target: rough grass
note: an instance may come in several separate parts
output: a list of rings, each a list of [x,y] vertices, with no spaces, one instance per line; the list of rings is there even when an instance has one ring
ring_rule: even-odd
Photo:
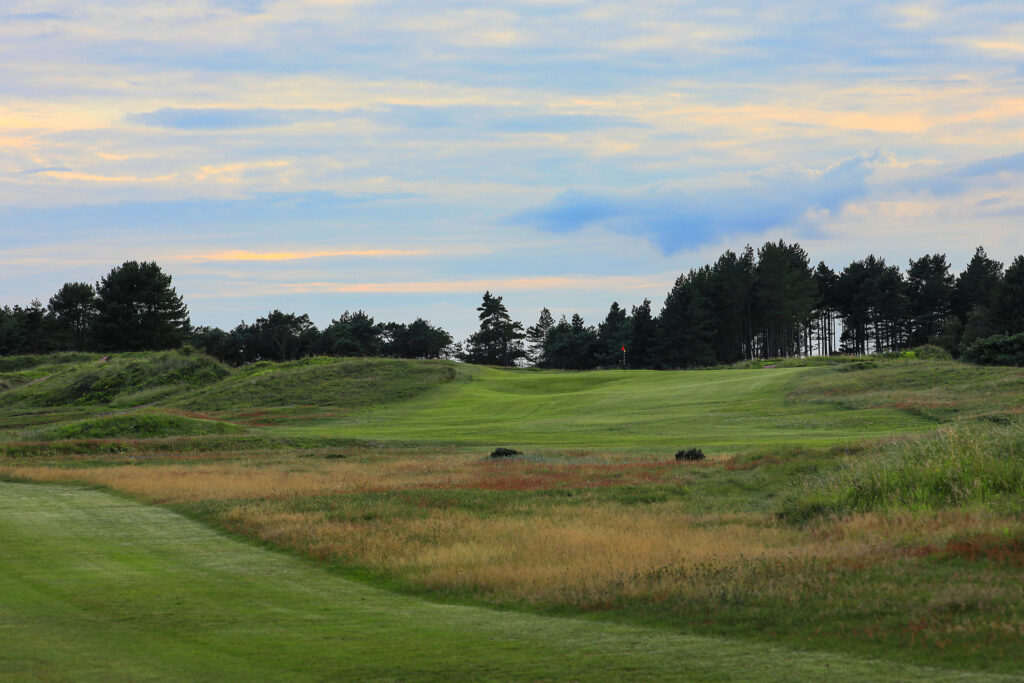
[[[390,359],[364,359],[315,357],[286,363],[260,362],[238,369],[223,381],[169,402],[188,409],[218,411],[244,411],[256,408],[291,406],[321,406],[354,409],[406,400],[454,380],[456,375],[454,364],[446,361],[410,361]]]
[[[772,644],[679,634],[664,629],[438,604],[354,583],[301,560],[235,541],[164,510],[148,508],[91,489],[0,483],[0,535],[4,540],[4,559],[0,566],[0,630],[5,635],[0,654],[0,677],[21,680],[679,680],[783,681],[802,680],[1000,680],[993,676],[890,663],[842,654],[809,653]]]
[[[895,441],[870,457],[852,457],[843,468],[809,482],[800,494],[786,504],[781,514],[799,522],[821,514],[843,515],[876,510],[933,510],[948,507],[989,506],[1014,514],[1024,513],[1024,421],[1007,424],[961,423],[941,427],[933,434],[918,438]]]
[[[230,372],[225,366],[206,355],[170,351],[122,354],[102,358],[92,355],[84,362],[70,362],[47,366],[52,372],[27,384],[0,392],[0,407],[52,407],[94,405],[108,405],[129,406],[152,402],[155,397],[214,383],[228,376]]]
[[[749,456],[720,456],[689,464],[590,453],[494,461],[474,453],[356,449],[294,456],[287,454],[133,467],[29,465],[3,468],[4,475],[47,481],[98,484],[177,509],[237,534],[313,557],[402,591],[564,613],[599,613],[612,620],[654,622],[670,629],[748,638],[836,652],[859,652],[890,660],[1012,673],[1024,665],[1024,585],[1020,584],[1015,541],[1024,537],[1024,522],[995,510],[942,506],[928,510],[904,509],[815,518],[799,527],[777,519],[778,496],[814,474],[838,466],[843,452],[792,449]],[[870,447],[854,457],[870,458]]]
[[[29,440],[48,441],[66,439],[95,439],[134,438],[138,439],[235,433],[240,431],[237,426],[223,422],[154,412],[137,412],[64,423],[26,432],[23,437]]]

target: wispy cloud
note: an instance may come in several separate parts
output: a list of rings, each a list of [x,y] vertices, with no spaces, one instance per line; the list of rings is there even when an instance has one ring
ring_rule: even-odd
[[[147,126],[184,130],[218,130],[263,128],[289,125],[304,120],[322,120],[338,116],[334,112],[306,109],[280,109],[258,108],[254,109],[234,108],[174,108],[168,107],[149,112],[130,114],[125,118],[129,122]]]
[[[375,282],[287,282],[269,284],[252,283],[244,289],[226,289],[207,295],[219,297],[251,296],[255,293],[270,294],[423,294],[472,294],[486,291],[505,292],[528,292],[558,289],[592,291],[661,289],[670,286],[675,274],[660,274],[655,276],[607,276],[577,275],[449,280]]]
[[[342,250],[274,251],[225,250],[196,254],[190,254],[177,257],[181,260],[199,262],[264,261],[270,262],[302,260],[335,257],[406,257],[435,255],[439,252],[428,250],[372,249],[344,249]]]

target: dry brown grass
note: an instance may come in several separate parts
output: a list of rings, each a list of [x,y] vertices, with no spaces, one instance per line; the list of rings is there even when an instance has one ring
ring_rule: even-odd
[[[652,462],[572,463],[481,461],[477,455],[443,454],[428,458],[363,461],[293,458],[276,461],[248,460],[152,466],[85,467],[11,466],[0,468],[0,475],[41,481],[82,482],[104,486],[156,503],[218,502],[216,519],[232,531],[306,554],[386,573],[432,590],[475,594],[486,599],[599,608],[636,600],[659,602],[707,599],[712,591],[727,599],[756,592],[759,597],[795,603],[809,591],[825,590],[833,569],[859,570],[900,557],[920,557],[947,549],[951,539],[988,538],[1007,533],[1007,518],[988,513],[949,509],[935,513],[863,514],[800,528],[778,523],[769,513],[694,515],[681,498],[638,506],[611,502],[560,504],[529,502],[485,514],[453,506],[419,506],[411,501],[397,514],[336,514],[346,496],[377,492],[414,492],[420,490],[538,491],[554,488],[593,488],[620,484],[683,483],[690,476],[688,466]],[[301,497],[319,497],[328,502],[300,510],[293,503]],[[977,552],[1011,552],[989,543]],[[731,460],[722,459],[717,466],[729,472]]]

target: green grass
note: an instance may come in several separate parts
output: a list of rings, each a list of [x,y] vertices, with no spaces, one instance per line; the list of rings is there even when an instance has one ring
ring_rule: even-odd
[[[803,521],[823,514],[840,515],[877,510],[936,510],[949,507],[985,506],[1014,515],[1024,514],[1024,421],[1004,425],[969,422],[944,427],[921,439],[897,441],[883,448],[881,453],[869,458],[861,456],[850,458],[841,469],[828,471],[825,475],[810,480],[802,491],[787,502],[781,514],[788,519]]]
[[[0,566],[0,680],[318,680],[329,679],[476,680],[818,680],[1011,680],[1007,677],[936,669],[827,653],[807,652],[742,640],[682,635],[661,629],[440,604],[387,592],[341,578],[310,562],[232,540],[163,509],[143,506],[99,491],[72,487],[2,483],[0,487],[0,536],[5,551]]]
[[[978,367],[950,361],[890,358],[801,360],[692,372],[503,370],[438,361],[318,358],[229,369],[196,353],[166,352],[110,356],[72,355],[0,361],[0,468],[70,468],[74,481],[117,482],[96,477],[120,467],[153,481],[149,501],[168,503],[194,520],[318,558],[319,565],[236,543],[175,516],[81,489],[0,487],[0,637],[13,643],[10,656],[0,647],[1,678],[131,678],[437,678],[442,670],[467,678],[618,678],[778,679],[831,677],[873,681],[882,670],[899,679],[956,677],[959,669],[1020,673],[1024,491],[1024,369]],[[402,538],[401,549],[432,533],[430,523],[525,522],[593,512],[627,520],[668,510],[691,528],[741,524],[805,539],[832,553],[631,567],[612,583],[520,599],[465,581],[423,584],[425,564],[391,570],[371,553],[329,551],[313,527],[342,524],[347,538]],[[202,500],[177,497],[221,466],[241,483],[272,469],[282,476],[240,499],[210,488]],[[347,466],[308,491],[295,492],[289,482],[343,461]],[[526,451],[504,471],[486,457],[495,445]],[[260,521],[304,519],[298,535],[258,530]],[[673,452],[698,446],[711,456],[706,462],[674,465]],[[464,575],[487,572],[488,552],[467,555]],[[151,513],[186,535],[141,522]],[[31,566],[56,570],[33,585]],[[194,668],[174,669],[176,661],[194,657]],[[665,594],[664,581],[691,592]],[[92,652],[94,669],[76,655]],[[143,535],[125,540],[132,524]],[[384,591],[344,579],[358,577]],[[346,489],[346,476],[365,483]],[[499,613],[466,605],[500,606]]]
[[[846,409],[824,402],[807,403],[800,398],[802,383],[822,374],[837,374],[830,368],[666,372],[646,371],[601,371],[570,373],[551,371],[506,370],[460,366],[458,380],[421,397],[334,420],[320,420],[307,426],[293,426],[294,433],[342,433],[358,438],[428,442],[435,441],[492,446],[500,445],[658,452],[670,455],[680,448],[699,447],[712,452],[734,451],[751,447],[785,444],[829,445],[934,427],[934,420],[893,406],[861,406]]]
[[[78,421],[66,422],[30,431],[24,434],[25,439],[45,441],[68,439],[153,438],[236,433],[240,431],[237,426],[224,422],[151,412],[134,412],[134,413],[114,415]]]
[[[166,402],[192,410],[245,411],[257,408],[273,408],[303,406],[331,407],[352,410],[409,399],[453,380],[455,376],[454,364],[442,361],[412,361],[388,359],[360,359],[316,357],[287,363],[261,362],[236,370],[225,380]]]
[[[30,368],[34,376],[31,381],[0,392],[0,407],[51,407],[106,405],[125,407],[151,403],[161,398],[223,379],[230,374],[226,367],[205,355],[170,351],[123,354],[102,357],[87,355],[83,359],[73,356],[78,362],[60,362],[59,355],[53,363],[44,363]]]

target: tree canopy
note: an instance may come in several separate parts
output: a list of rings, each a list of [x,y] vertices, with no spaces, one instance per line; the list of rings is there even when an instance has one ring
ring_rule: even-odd
[[[187,307],[171,285],[172,278],[154,262],[128,261],[110,271],[96,286],[96,313],[92,325],[92,335],[97,349],[113,351],[131,351],[174,348],[182,343],[191,329]]]

